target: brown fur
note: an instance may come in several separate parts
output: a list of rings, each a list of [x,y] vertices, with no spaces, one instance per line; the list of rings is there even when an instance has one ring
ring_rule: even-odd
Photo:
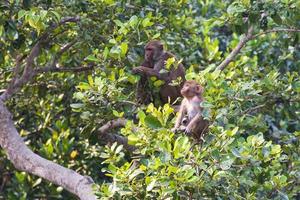
[[[173,86],[169,85],[172,81],[177,79],[178,77],[182,77],[182,83],[185,81],[185,73],[184,66],[180,63],[176,69],[173,67],[166,73],[160,73],[162,69],[165,69],[165,61],[169,58],[174,57],[170,52],[164,51],[163,46],[160,41],[153,40],[149,42],[145,47],[145,59],[141,66],[133,68],[133,73],[139,74],[142,76],[138,84],[138,90],[137,92],[138,102],[146,103],[143,101],[147,100],[146,96],[144,93],[143,95],[139,94],[140,91],[144,91],[149,88],[140,88],[145,87],[149,77],[154,76],[161,80],[165,82],[160,88],[159,95],[163,103],[168,103],[168,99],[170,98],[170,103],[174,102],[177,98],[181,96],[180,92],[181,84],[177,86]],[[146,99],[140,99],[145,97]]]

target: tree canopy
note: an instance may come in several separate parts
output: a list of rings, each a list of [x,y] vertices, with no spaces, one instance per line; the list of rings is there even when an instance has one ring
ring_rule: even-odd
[[[95,195],[100,199],[300,199],[300,42],[300,1],[294,0],[142,0],[131,1],[99,0],[6,0],[0,2],[0,143],[0,199],[96,199]],[[192,139],[180,133],[175,135],[171,130],[174,124],[176,113],[170,104],[161,104],[156,98],[150,105],[138,105],[135,99],[137,83],[141,77],[132,73],[132,68],[140,65],[144,55],[144,45],[151,40],[160,40],[168,51],[172,52],[185,67],[187,80],[196,79],[204,88],[203,116],[212,123],[202,145],[195,144]],[[155,92],[160,86],[162,81],[152,77],[149,87]]]

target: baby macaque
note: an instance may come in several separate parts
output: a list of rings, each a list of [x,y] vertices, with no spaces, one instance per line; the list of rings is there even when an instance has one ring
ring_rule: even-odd
[[[203,100],[202,93],[203,95],[203,90],[202,86],[195,81],[194,80],[190,80],[185,82],[183,88],[181,89],[181,93],[184,98],[181,104],[178,117],[177,117],[175,125],[173,129],[173,131],[183,131],[189,136],[191,136],[199,142],[202,138],[203,134],[207,132],[209,124],[208,120],[203,119],[202,115],[202,111],[203,109],[200,105],[200,104]],[[185,123],[186,125],[183,124]]]

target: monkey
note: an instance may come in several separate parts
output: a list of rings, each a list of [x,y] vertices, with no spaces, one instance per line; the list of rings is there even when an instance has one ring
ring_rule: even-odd
[[[143,98],[147,95],[144,94],[146,89],[144,88],[147,83],[149,77],[154,76],[160,80],[164,81],[163,85],[160,87],[159,94],[162,103],[168,103],[170,98],[170,103],[174,103],[177,98],[181,96],[180,92],[180,88],[181,88],[185,79],[185,70],[183,65],[180,62],[177,67],[173,67],[168,71],[166,70],[165,63],[169,58],[175,57],[171,52],[165,51],[162,43],[156,39],[152,41],[148,42],[146,46],[144,47],[145,51],[144,60],[140,67],[135,67],[132,69],[132,73],[142,75],[137,87],[137,97]],[[170,84],[173,80],[177,80],[179,76],[181,79],[181,83],[176,86]],[[145,101],[150,101],[147,97]],[[141,100],[137,100],[143,102],[145,100]]]
[[[148,80],[146,75],[142,74],[139,81],[138,81],[136,89],[136,95],[137,103],[140,104],[148,104],[152,102],[153,100],[153,95],[148,84]],[[141,65],[142,66],[150,68],[153,68],[154,65],[152,60],[150,59],[146,59],[146,55],[145,54],[145,58]],[[145,51],[146,53],[146,50]]]
[[[203,135],[208,131],[209,121],[202,118],[202,114],[203,108],[199,104],[205,100],[202,95],[204,90],[202,86],[193,80],[190,80],[185,82],[181,90],[181,93],[184,98],[180,106],[178,117],[176,118],[175,127],[171,130],[175,132],[178,131],[184,131],[186,135],[191,136],[196,140],[199,141],[201,140]],[[182,125],[182,123],[186,123],[186,125]],[[187,114],[187,119],[184,118]]]

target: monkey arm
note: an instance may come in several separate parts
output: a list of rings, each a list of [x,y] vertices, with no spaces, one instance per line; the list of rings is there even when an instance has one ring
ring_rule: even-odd
[[[142,66],[138,66],[140,67],[136,67],[132,69],[133,73],[138,74],[143,74],[147,76],[154,76],[161,80],[163,80],[167,82],[169,81],[169,80],[168,76],[166,76],[155,69]]]
[[[144,60],[140,66],[143,66],[149,68],[153,68],[154,66],[153,62],[145,60]]]
[[[186,104],[185,99],[184,99],[180,107],[179,113],[177,119],[176,117],[176,121],[175,124],[174,129],[178,129],[180,127],[181,123],[182,120],[185,115],[186,111]]]

